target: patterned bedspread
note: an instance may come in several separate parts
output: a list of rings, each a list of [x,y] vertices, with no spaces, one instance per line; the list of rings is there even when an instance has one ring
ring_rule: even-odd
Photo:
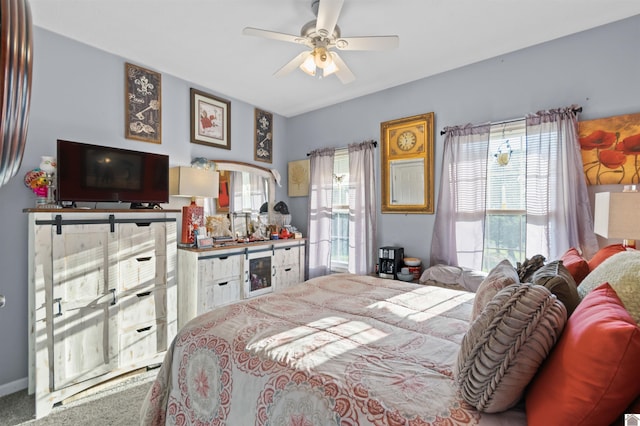
[[[212,311],[192,320],[177,334],[142,407],[142,424],[231,425],[470,425],[483,424],[508,425],[527,424],[522,407],[494,415],[479,413],[460,400],[453,376],[459,345],[469,325],[473,294],[449,289],[347,274],[336,274],[311,280],[281,292],[250,299]]]

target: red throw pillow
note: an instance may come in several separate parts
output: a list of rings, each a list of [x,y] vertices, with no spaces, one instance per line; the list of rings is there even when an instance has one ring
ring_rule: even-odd
[[[592,271],[605,260],[616,253],[626,251],[626,248],[621,244],[614,244],[601,248],[588,262],[590,271]]]
[[[555,347],[530,384],[525,397],[527,421],[530,426],[556,424],[610,425],[640,393],[640,329],[625,309],[617,295],[609,284],[605,283],[592,291],[585,297],[568,320],[563,333]]]
[[[571,248],[563,254],[561,258],[563,266],[567,267],[566,268],[574,279],[577,286],[589,274],[590,270],[588,262],[583,258],[576,248]]]

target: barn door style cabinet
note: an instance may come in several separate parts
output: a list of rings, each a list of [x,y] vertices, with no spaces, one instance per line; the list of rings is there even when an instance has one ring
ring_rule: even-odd
[[[177,332],[176,242],[176,213],[171,211],[131,211],[127,210],[69,211],[65,210],[29,210],[29,393],[35,393],[36,419],[48,414],[54,404],[84,390],[128,372],[160,363],[168,346]]]
[[[237,244],[204,249],[178,248],[178,324],[180,329],[191,319],[215,308],[244,299],[282,290],[305,280],[305,238],[292,240],[277,240],[245,244]]]

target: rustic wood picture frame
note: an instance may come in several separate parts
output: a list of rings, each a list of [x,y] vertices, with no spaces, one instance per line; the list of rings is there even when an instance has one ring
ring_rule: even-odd
[[[255,143],[254,148],[254,159],[257,161],[272,163],[273,149],[273,114],[269,112],[257,108],[255,109],[254,132]]]
[[[231,131],[230,127],[231,113],[231,103],[227,100],[192,88],[190,89],[191,101],[191,142],[204,145],[231,150]]]
[[[160,144],[162,136],[161,127],[162,110],[161,105],[161,74],[151,70],[129,63],[125,63],[125,138]]]

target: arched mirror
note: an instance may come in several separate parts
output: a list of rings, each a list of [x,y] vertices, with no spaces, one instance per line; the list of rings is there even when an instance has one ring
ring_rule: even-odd
[[[209,160],[220,174],[220,183],[219,196],[217,204],[217,213],[228,213],[231,224],[232,237],[237,238],[252,234],[262,235],[268,238],[268,231],[257,229],[272,223],[272,215],[275,198],[275,178],[269,169],[247,163],[225,160]]]
[[[381,123],[381,133],[382,149],[381,154],[382,176],[382,213],[434,213],[433,142],[433,112],[424,114],[385,122]]]

